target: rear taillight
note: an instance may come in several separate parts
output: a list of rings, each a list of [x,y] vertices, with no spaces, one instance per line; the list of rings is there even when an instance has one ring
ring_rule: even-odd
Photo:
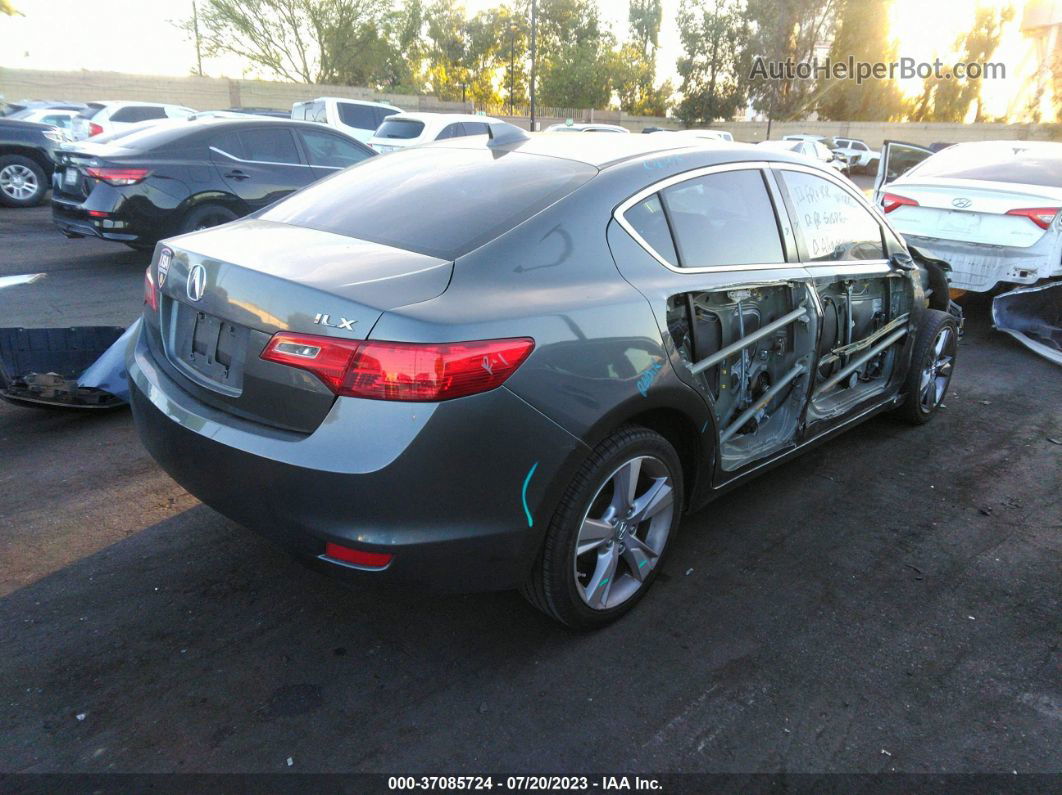
[[[883,209],[885,213],[889,213],[901,206],[919,206],[918,202],[912,199],[902,196],[886,192],[883,196]]]
[[[89,176],[115,186],[123,186],[135,184],[141,181],[149,175],[149,170],[141,168],[97,167],[89,167],[84,170]]]
[[[104,130],[102,126],[93,122],[89,122],[89,138],[97,135],[103,133]]]
[[[351,341],[321,336],[280,332],[274,335],[261,354],[262,359],[306,370],[314,374],[337,395],[382,400],[430,402],[447,400],[487,391],[500,386],[522,363],[535,347],[531,338],[523,338],[447,343],[413,343],[370,341]]]
[[[325,556],[330,559],[368,568],[384,568],[390,564],[394,555],[387,553],[376,553],[337,544],[326,541]]]
[[[152,311],[157,311],[159,307],[158,300],[158,294],[154,280],[151,271],[151,266],[145,271],[144,284],[144,301],[145,305],[149,306]]]
[[[1057,207],[1047,207],[1045,208],[1036,208],[1014,209],[1007,212],[1007,215],[1026,217],[1042,229],[1048,229],[1051,223],[1061,208]]]

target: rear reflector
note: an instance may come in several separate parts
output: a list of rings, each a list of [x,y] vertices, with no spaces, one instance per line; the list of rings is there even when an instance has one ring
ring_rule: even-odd
[[[521,338],[448,343],[413,343],[345,340],[331,337],[280,332],[273,336],[261,354],[262,359],[309,371],[315,375],[337,395],[382,400],[429,402],[442,401],[484,392],[500,386],[523,362],[535,347],[531,338]]]
[[[148,169],[138,168],[96,167],[89,167],[84,170],[89,176],[115,186],[123,186],[135,184],[143,180],[150,173]]]
[[[1007,215],[1026,217],[1042,229],[1047,229],[1061,208],[1057,207],[1048,207],[1044,208],[1037,208],[1015,209],[1008,211]]]
[[[384,568],[392,561],[393,555],[386,553],[376,553],[343,546],[330,542],[326,542],[325,553],[326,557],[339,561],[355,565],[373,568]]]
[[[885,213],[889,213],[901,206],[919,206],[918,202],[912,199],[902,196],[886,192],[883,196],[883,209]]]
[[[103,132],[103,127],[96,123],[90,121],[89,128],[89,137],[95,136]]]
[[[158,301],[158,295],[150,267],[145,271],[144,284],[144,303],[153,311],[158,311],[159,306]]]

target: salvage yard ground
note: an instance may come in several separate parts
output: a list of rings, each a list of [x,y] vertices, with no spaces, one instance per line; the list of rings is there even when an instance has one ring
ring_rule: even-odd
[[[139,445],[127,410],[100,415],[32,410],[0,403],[0,770],[4,772],[368,771],[393,773],[790,771],[1062,772],[1062,411],[1060,369],[989,327],[989,300],[973,296],[965,305],[969,323],[944,411],[925,429],[879,417],[687,517],[657,585],[638,609],[616,625],[589,636],[567,633],[512,593],[450,596],[344,587],[302,567],[252,533],[199,504],[159,470]],[[0,276],[44,272],[41,280],[0,290],[0,325],[128,324],[140,312],[145,255],[100,241],[66,240],[53,229],[47,207],[24,211],[0,210]]]

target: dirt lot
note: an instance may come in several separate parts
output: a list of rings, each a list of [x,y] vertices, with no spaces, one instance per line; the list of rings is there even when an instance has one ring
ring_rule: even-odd
[[[446,597],[341,587],[293,562],[255,535],[199,504],[159,470],[138,443],[127,411],[95,416],[0,406],[0,763],[2,771],[375,771],[392,773],[785,771],[1062,772],[1062,509],[1062,373],[989,326],[987,300],[967,301],[968,327],[946,407],[930,426],[916,430],[881,416],[687,517],[659,583],[627,619],[594,635],[574,635],[555,626],[512,593]],[[42,209],[0,212],[0,275],[46,272],[41,282],[0,291],[2,325],[126,324],[138,314],[145,256],[99,241],[65,241]]]

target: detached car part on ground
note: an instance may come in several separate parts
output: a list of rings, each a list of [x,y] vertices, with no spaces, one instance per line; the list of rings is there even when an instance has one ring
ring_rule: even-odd
[[[956,289],[986,292],[1001,284],[1031,285],[1043,279],[1062,276],[1062,144],[1038,141],[999,141],[956,144],[940,151],[901,142],[885,141],[875,186],[875,202],[910,244],[952,265],[951,284]]]
[[[131,403],[138,434],[165,470],[201,500],[335,576],[383,578],[462,590],[520,588],[536,606],[571,627],[600,627],[629,610],[654,581],[684,512],[878,412],[896,409],[915,424],[931,420],[949,386],[959,336],[943,268],[909,249],[849,181],[798,156],[739,145],[688,146],[664,136],[528,136],[493,127],[490,146],[457,140],[371,159],[294,195],[252,218],[160,243],[146,275],[144,321],[128,351]]]
[[[997,329],[1012,336],[1031,350],[1062,366],[1062,281],[1014,290],[997,296],[993,299],[992,310],[993,323]]]

